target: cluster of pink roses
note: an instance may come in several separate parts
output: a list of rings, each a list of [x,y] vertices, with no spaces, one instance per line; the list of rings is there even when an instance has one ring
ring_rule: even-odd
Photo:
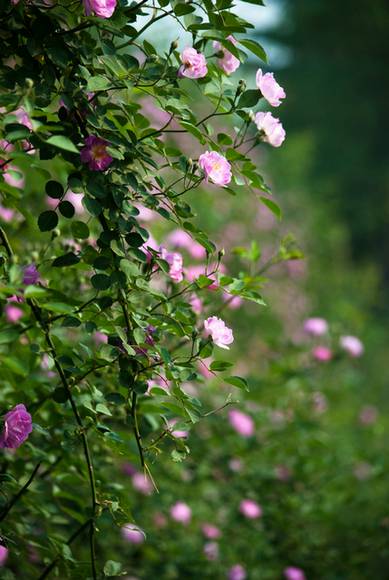
[[[275,147],[280,147],[285,138],[285,131],[279,119],[274,117],[270,112],[258,112],[254,119],[257,126],[262,135],[262,140]],[[256,82],[257,88],[261,91],[262,95],[272,107],[278,107],[286,96],[284,89],[278,84],[274,77],[274,73],[269,73],[263,74],[262,70],[258,69],[256,76]]]
[[[207,62],[204,54],[191,47],[186,47],[183,51],[180,56],[182,64],[178,72],[178,76],[193,79],[203,78],[208,74]],[[232,53],[222,46],[219,41],[214,41],[213,47],[221,57],[217,59],[218,66],[228,75],[234,72],[240,65],[240,61]],[[235,46],[237,42],[234,37],[231,35],[227,37],[228,41]]]

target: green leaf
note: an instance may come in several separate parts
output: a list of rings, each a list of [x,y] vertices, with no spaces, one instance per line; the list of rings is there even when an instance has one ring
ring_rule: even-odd
[[[60,199],[63,195],[64,193],[64,189],[61,183],[57,182],[53,180],[51,180],[46,183],[45,189],[46,193],[49,197],[56,199]]]
[[[104,90],[108,89],[112,84],[113,83],[106,78],[101,76],[93,76],[88,79],[87,84],[87,91],[92,92]]]
[[[91,282],[92,284],[95,289],[100,290],[104,290],[108,289],[111,285],[111,277],[107,275],[103,274],[97,274],[93,276],[92,275]]]
[[[261,95],[259,91],[257,90],[248,90],[244,92],[243,92],[239,99],[238,104],[238,108],[247,108],[254,107],[257,103]]]
[[[41,213],[38,219],[38,225],[39,229],[43,232],[52,230],[56,228],[58,224],[58,216],[55,211],[49,210]]]
[[[72,233],[75,238],[82,239],[86,239],[89,237],[90,233],[89,228],[87,224],[81,221],[76,221],[72,222],[71,227]]]
[[[121,575],[122,571],[122,564],[118,562],[111,560],[109,560],[105,563],[103,571],[105,576],[110,577]]]
[[[6,344],[12,342],[13,342],[18,339],[19,335],[19,333],[17,329],[8,329],[10,330],[6,330],[0,331],[0,345],[2,344]]]
[[[80,262],[80,258],[72,252],[70,252],[66,254],[55,259],[52,264],[53,267],[65,267],[74,265]]]
[[[232,376],[224,378],[224,381],[236,387],[244,390],[249,391],[249,387],[247,382],[244,378],[237,376]]]
[[[79,153],[78,149],[76,147],[70,139],[62,135],[57,135],[49,138],[46,142],[48,144],[66,151],[74,153]]]
[[[280,208],[275,202],[268,198],[261,196],[260,199],[263,204],[264,204],[280,221],[282,217],[282,213]]]
[[[66,200],[60,202],[59,206],[59,210],[62,215],[67,218],[70,219],[74,216],[75,212],[75,211],[74,207],[72,203]]]
[[[211,371],[220,371],[218,372],[224,371],[234,365],[233,364],[233,363],[226,361],[216,360],[211,363],[210,367],[209,367]]]
[[[266,53],[262,46],[257,42],[251,39],[246,39],[242,40],[239,40],[240,45],[241,44],[251,52],[257,56],[259,58],[266,63],[267,62],[267,58]]]

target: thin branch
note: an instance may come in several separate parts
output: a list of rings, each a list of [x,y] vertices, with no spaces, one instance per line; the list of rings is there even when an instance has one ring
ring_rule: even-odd
[[[8,503],[3,510],[0,515],[0,521],[4,520],[7,515],[12,508],[17,502],[24,493],[25,493],[37,474],[42,462],[39,462],[34,469],[26,483],[23,486]]]

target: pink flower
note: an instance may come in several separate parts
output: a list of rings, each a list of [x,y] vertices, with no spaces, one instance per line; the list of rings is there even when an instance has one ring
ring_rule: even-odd
[[[365,425],[370,425],[375,423],[378,417],[378,412],[376,407],[374,406],[369,405],[364,407],[363,407],[360,413],[359,418],[361,424],[367,426]]]
[[[332,357],[332,352],[328,347],[319,345],[315,347],[312,351],[313,356],[317,361],[324,362],[328,362]]]
[[[188,437],[189,433],[187,430],[173,429],[174,425],[178,422],[178,419],[173,419],[168,422],[168,426],[171,430],[170,432],[172,436],[178,439],[185,439]]]
[[[7,321],[12,324],[16,324],[23,316],[24,315],[23,310],[12,304],[8,304],[4,307],[4,311],[5,315]]]
[[[193,258],[198,259],[202,259],[206,257],[206,252],[203,246],[194,240],[192,238],[188,233],[183,230],[177,229],[172,231],[167,238],[169,244],[178,248],[183,248],[187,250]]]
[[[246,571],[242,565],[238,564],[232,566],[229,571],[228,574],[228,580],[245,580],[247,576]]]
[[[145,540],[145,535],[142,529],[135,525],[130,523],[124,525],[121,529],[122,537],[127,541],[133,544],[142,544]]]
[[[261,92],[264,98],[268,101],[271,106],[277,107],[281,104],[281,100],[285,98],[286,96],[284,89],[277,83],[274,77],[273,73],[269,73],[263,74],[262,70],[258,69],[256,76],[256,84],[258,88]]]
[[[15,449],[21,446],[23,442],[27,439],[32,430],[32,419],[24,404],[18,404],[10,411],[5,416],[3,430],[0,436],[0,448],[10,448]]]
[[[25,181],[24,176],[21,172],[19,168],[10,164],[6,164],[8,165],[3,166],[3,178],[6,183],[11,186],[20,189],[24,189]]]
[[[113,162],[113,158],[107,154],[106,149],[108,142],[102,138],[92,135],[91,135],[85,139],[85,146],[81,150],[80,155],[82,163],[88,164],[89,169],[93,171],[104,171]]]
[[[192,515],[192,511],[190,507],[185,503],[181,501],[178,501],[171,507],[170,512],[172,519],[176,521],[185,525],[189,524],[191,520]]]
[[[0,205],[0,218],[7,223],[12,221],[14,218],[16,214],[14,210],[9,208],[4,207]]]
[[[84,4],[85,13],[88,17],[93,13],[98,17],[103,18],[110,18],[114,12],[116,7],[116,0],[83,0]]]
[[[234,310],[238,309],[242,306],[243,302],[243,299],[239,296],[235,296],[230,294],[226,292],[223,292],[222,297],[223,301],[227,303],[229,309]]]
[[[135,473],[132,477],[132,482],[134,489],[145,495],[150,495],[153,491],[153,484],[148,476],[142,473]]]
[[[218,559],[219,555],[219,546],[217,542],[206,542],[204,546],[203,551],[205,556],[207,560],[212,561],[214,561]]]
[[[202,531],[205,537],[212,540],[217,539],[221,536],[221,531],[217,527],[213,525],[208,523],[204,523],[202,526]]]
[[[228,75],[232,73],[240,66],[240,62],[238,58],[236,58],[233,54],[223,47],[219,41],[213,41],[213,47],[217,52],[222,51],[223,53],[223,57],[217,60],[219,67]],[[234,37],[231,35],[226,38],[234,45],[238,44]]]
[[[270,112],[258,112],[255,116],[255,122],[259,131],[263,132],[263,141],[268,143],[274,147],[278,147],[282,144],[285,139],[286,134],[284,129],[281,123],[278,118],[273,117]]]
[[[245,499],[241,501],[239,509],[244,516],[249,519],[256,519],[262,517],[262,507],[253,500],[249,499]]]
[[[250,437],[254,434],[255,430],[255,425],[253,419],[248,415],[238,410],[234,409],[229,411],[228,415],[230,424],[236,432],[244,437]]]
[[[179,70],[179,76],[194,79],[202,78],[206,76],[208,71],[205,56],[201,53],[197,52],[194,48],[186,47],[181,54],[180,58],[183,64]]]
[[[320,336],[324,334],[328,331],[328,325],[326,321],[322,318],[315,317],[313,318],[309,318],[305,320],[304,325],[304,331],[309,334],[313,336]]]
[[[24,285],[32,285],[37,283],[39,279],[39,273],[35,265],[36,264],[31,264],[23,268],[23,280],[22,280]]]
[[[108,336],[105,334],[99,331],[95,331],[93,334],[93,339],[96,345],[109,343],[108,342]]]
[[[305,575],[303,571],[299,568],[290,566],[284,569],[284,575],[286,579],[287,580],[305,580]]]
[[[183,280],[183,259],[181,254],[177,252],[170,252],[162,247],[161,250],[161,256],[169,265],[169,276],[173,282],[178,283]]]
[[[5,546],[1,545],[0,546],[0,567],[3,567],[8,557],[8,550]]]
[[[189,300],[189,302],[191,306],[194,313],[198,315],[201,314],[201,313],[203,309],[203,305],[202,301],[196,294],[192,294]]]
[[[340,345],[351,357],[356,358],[360,357],[364,351],[364,347],[361,341],[357,337],[351,336],[341,336],[340,339]]]
[[[204,327],[207,334],[211,336],[214,343],[221,348],[229,349],[229,345],[234,341],[233,333],[231,329],[226,326],[223,320],[213,315],[204,321]]]
[[[232,175],[231,172],[231,166],[225,157],[214,151],[206,151],[205,153],[201,154],[198,161],[201,168],[204,171],[207,182],[209,179],[216,185],[224,186],[230,183]]]
[[[30,130],[34,129],[33,128],[31,120],[29,116],[25,110],[21,107],[19,107],[19,108],[12,112],[12,114],[16,116],[18,122],[26,127]]]

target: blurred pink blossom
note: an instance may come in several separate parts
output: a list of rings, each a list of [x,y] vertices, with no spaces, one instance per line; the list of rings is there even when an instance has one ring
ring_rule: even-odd
[[[231,458],[228,463],[230,470],[234,472],[238,472],[242,470],[243,468],[243,463],[241,459],[239,458]]]
[[[327,411],[328,407],[327,398],[324,394],[319,391],[315,391],[312,395],[314,410],[317,414],[321,414]]]
[[[142,473],[136,472],[132,477],[132,484],[134,489],[145,495],[149,495],[153,493],[154,489],[152,482],[148,476]]]
[[[123,525],[121,531],[123,538],[127,541],[133,544],[142,544],[145,540],[145,535],[142,529],[135,525],[130,523]]]
[[[16,213],[14,209],[4,207],[0,205],[0,218],[4,221],[8,223],[12,221],[16,215]]]
[[[291,470],[286,466],[281,464],[276,466],[275,467],[275,472],[276,478],[280,481],[285,482],[289,480],[291,476]]]
[[[378,416],[378,411],[376,407],[371,405],[366,405],[368,406],[363,407],[361,411],[360,410],[359,419],[361,424],[366,426],[374,424],[377,420]]]
[[[187,525],[190,523],[192,515],[192,511],[190,507],[185,503],[181,501],[177,501],[170,509],[170,514],[173,520],[182,524]]]
[[[309,318],[304,321],[304,331],[308,334],[315,336],[321,336],[328,331],[328,325],[326,320],[322,318],[314,317],[313,318]]]
[[[255,431],[255,425],[253,419],[248,415],[237,409],[233,409],[229,411],[228,416],[230,424],[237,433],[244,437],[250,437],[254,435]]]
[[[305,580],[305,575],[303,571],[299,568],[291,566],[284,569],[284,576],[286,580]]]
[[[0,546],[0,567],[3,567],[5,564],[8,557],[8,550],[5,546],[1,545]]]
[[[235,564],[235,565],[231,567],[228,573],[228,580],[245,580],[247,577],[246,571],[244,567],[243,566],[239,564]]]
[[[341,348],[347,352],[351,357],[356,358],[360,357],[364,351],[364,347],[360,339],[354,336],[340,336],[340,344]]]
[[[109,343],[108,342],[108,336],[105,334],[99,331],[95,331],[93,334],[93,339],[96,345]]]
[[[7,322],[12,323],[10,324],[15,324],[22,318],[24,314],[23,310],[16,306],[12,304],[8,304],[4,306],[4,311]]]
[[[258,88],[261,92],[264,98],[268,101],[271,106],[277,107],[281,104],[281,100],[285,98],[286,96],[284,89],[278,84],[274,77],[274,74],[269,72],[264,74],[261,69],[258,69],[256,76],[256,84]]]
[[[189,299],[189,302],[191,306],[194,313],[198,315],[203,311],[203,304],[201,298],[199,298],[196,294],[192,294]]]
[[[262,507],[253,500],[249,499],[245,499],[241,501],[239,508],[240,512],[248,519],[256,519],[262,517]]]
[[[177,248],[183,248],[187,250],[193,258],[197,259],[201,259],[205,258],[206,254],[205,248],[200,244],[194,240],[192,238],[186,231],[179,229],[175,229],[168,235],[167,240],[168,244]]]
[[[207,539],[213,540],[217,539],[221,536],[221,532],[219,528],[212,524],[206,523],[204,523],[201,528],[204,535]]]
[[[327,362],[331,360],[332,358],[332,351],[326,346],[320,345],[315,347],[314,347],[312,351],[313,357],[318,361],[323,362]]]
[[[214,561],[218,559],[219,555],[219,546],[217,542],[208,542],[204,544],[203,552],[207,560],[212,561]]]
[[[181,254],[177,252],[170,252],[163,247],[160,250],[162,259],[166,261],[169,265],[169,276],[173,282],[178,283],[183,280],[183,259]]]

